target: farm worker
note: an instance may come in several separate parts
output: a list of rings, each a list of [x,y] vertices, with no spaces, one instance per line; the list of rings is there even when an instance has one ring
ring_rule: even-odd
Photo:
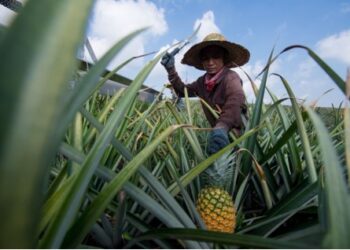
[[[247,113],[246,101],[242,86],[242,81],[237,73],[229,69],[237,66],[241,66],[248,62],[250,55],[249,51],[241,45],[227,41],[223,35],[216,33],[211,33],[204,38],[202,42],[194,45],[186,52],[181,62],[194,67],[200,70],[204,70],[205,74],[192,83],[186,85],[180,78],[176,70],[174,56],[170,53],[166,53],[162,58],[161,63],[167,71],[169,80],[179,98],[184,96],[184,88],[187,88],[189,96],[197,96],[201,98],[206,102],[214,109],[220,112],[218,119],[214,117],[206,106],[202,103],[202,107],[206,117],[213,129],[210,133],[208,142],[207,151],[209,155],[215,153],[224,147],[229,144],[228,132],[232,130],[236,135],[240,135],[243,126],[242,116]]]

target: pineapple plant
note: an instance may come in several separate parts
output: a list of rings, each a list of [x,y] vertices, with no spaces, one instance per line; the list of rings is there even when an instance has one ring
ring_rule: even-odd
[[[236,211],[232,197],[227,190],[229,190],[233,176],[234,154],[226,153],[215,161],[213,165],[208,168],[203,174],[202,179],[204,187],[199,193],[196,205],[198,211],[208,230],[230,233],[234,232],[236,224]]]
[[[180,143],[176,143],[177,135],[169,135],[174,124],[184,124],[188,122],[176,113],[169,115],[169,106],[156,104],[146,113],[142,113],[133,101],[145,78],[158,59],[154,59],[142,70],[125,95],[121,95],[112,113],[107,116],[106,121],[98,122],[101,112],[95,112],[95,93],[82,91],[96,87],[106,65],[131,37],[123,40],[88,72],[75,89],[67,88],[76,64],[74,47],[81,43],[79,36],[83,29],[84,20],[93,1],[38,1],[29,1],[11,27],[0,35],[1,39],[0,53],[2,60],[0,69],[2,110],[0,181],[1,231],[0,248],[88,248],[116,246],[126,248],[211,248],[203,241],[204,237],[221,247],[254,248],[349,248],[350,214],[349,190],[350,180],[344,178],[349,177],[350,165],[347,157],[350,126],[348,105],[338,110],[345,117],[332,122],[326,129],[313,111],[308,108],[309,118],[305,118],[300,114],[304,109],[300,108],[287,82],[283,79],[293,105],[292,113],[276,99],[272,108],[278,108],[278,113],[265,111],[263,100],[268,78],[263,76],[249,129],[243,136],[242,146],[254,154],[256,148],[260,149],[256,159],[264,165],[267,177],[265,181],[275,199],[274,207],[258,218],[239,221],[239,228],[235,229],[235,210],[231,196],[233,173],[234,153],[220,158],[202,174],[205,183],[197,201],[197,207],[209,230],[232,232],[236,231],[238,235],[220,235],[195,229],[195,223],[186,212],[192,209],[192,197],[180,196],[179,185],[167,171],[180,158],[175,152],[181,151],[187,141],[180,137]],[[197,185],[197,178],[203,164],[191,154],[182,159],[186,166],[193,164],[196,171],[183,173],[180,179],[182,185]],[[285,51],[295,48],[304,48],[341,89],[345,90],[345,82],[312,51],[304,46],[290,46]],[[103,242],[97,247],[86,240],[87,231],[96,233]],[[251,170],[251,161],[242,161],[235,172],[246,174]],[[105,212],[120,219],[116,230],[104,219]],[[127,202],[116,201],[115,196],[122,188],[128,196]],[[81,125],[68,126],[79,112],[83,116]],[[28,108],[38,107],[45,102],[45,112],[28,112]],[[67,170],[73,164],[80,165],[79,172],[70,175]],[[56,152],[60,155],[58,164],[49,164]],[[188,129],[193,133],[184,133],[190,140],[201,134]],[[265,129],[264,122],[270,116],[272,128]],[[93,140],[88,140],[90,129],[97,129]],[[313,167],[317,169],[317,181],[307,173],[313,173]],[[75,24],[68,29],[75,32],[66,32],[67,22]],[[201,120],[193,119],[195,124],[203,124]],[[259,131],[259,136],[250,137],[254,132]],[[240,198],[239,203],[246,198],[245,192]],[[311,118],[314,126],[306,126]],[[67,136],[61,141],[65,127]],[[196,149],[196,143],[190,143],[191,148]],[[43,87],[50,83],[50,91]],[[58,39],[49,39],[54,33]],[[235,188],[241,184],[238,177]],[[269,60],[265,72],[268,76]],[[164,139],[169,150],[163,147]],[[40,48],[45,48],[45,53],[40,53]],[[120,167],[120,171],[114,172],[116,166]],[[141,171],[132,177],[139,167]],[[40,11],[45,5],[47,12]],[[189,114],[194,105],[188,107]],[[136,140],[135,147],[130,147]]]

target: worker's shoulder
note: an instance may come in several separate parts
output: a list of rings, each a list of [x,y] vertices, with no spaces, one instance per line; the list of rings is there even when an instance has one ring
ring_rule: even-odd
[[[234,77],[239,77],[239,75],[236,71],[232,69],[228,69],[227,72],[227,76]]]
[[[226,73],[225,78],[227,80],[235,80],[242,81],[239,79],[241,79],[239,75],[236,71],[229,69],[228,69]]]

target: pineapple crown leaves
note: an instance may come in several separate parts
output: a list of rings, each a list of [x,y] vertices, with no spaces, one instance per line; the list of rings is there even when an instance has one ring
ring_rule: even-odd
[[[234,168],[236,156],[236,152],[227,152],[220,157],[208,168],[204,171],[202,178],[203,182],[205,186],[214,186],[221,187],[227,191],[229,187],[233,178]]]

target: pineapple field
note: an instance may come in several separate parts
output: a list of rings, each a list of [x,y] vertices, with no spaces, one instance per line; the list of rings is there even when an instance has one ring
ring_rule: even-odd
[[[92,0],[29,1],[9,28],[0,28],[1,125],[0,142],[0,248],[327,248],[350,248],[348,233],[350,229],[350,112],[348,106],[350,79],[343,79],[321,58],[306,46],[293,45],[277,53],[272,51],[260,76],[261,84],[257,87],[252,76],[247,75],[257,100],[249,105],[249,116],[244,133],[240,137],[230,134],[231,144],[211,156],[206,155],[207,139],[210,128],[199,105],[202,100],[183,98],[183,106],[175,99],[162,98],[162,92],[169,86],[164,82],[164,88],[151,104],[138,100],[138,94],[148,76],[165,52],[159,53],[142,68],[129,86],[109,96],[99,94],[99,88],[112,76],[134,59],[133,55],[109,74],[102,75],[108,64],[124,47],[145,29],[134,31],[119,41],[99,60],[84,73],[78,69],[76,53],[83,40]],[[299,103],[287,78],[269,69],[275,60],[295,50],[303,50],[344,95],[344,107],[324,109]],[[270,78],[277,78],[286,89],[288,97],[279,100],[268,87]],[[273,102],[268,105],[263,103],[264,96],[269,96]]]

